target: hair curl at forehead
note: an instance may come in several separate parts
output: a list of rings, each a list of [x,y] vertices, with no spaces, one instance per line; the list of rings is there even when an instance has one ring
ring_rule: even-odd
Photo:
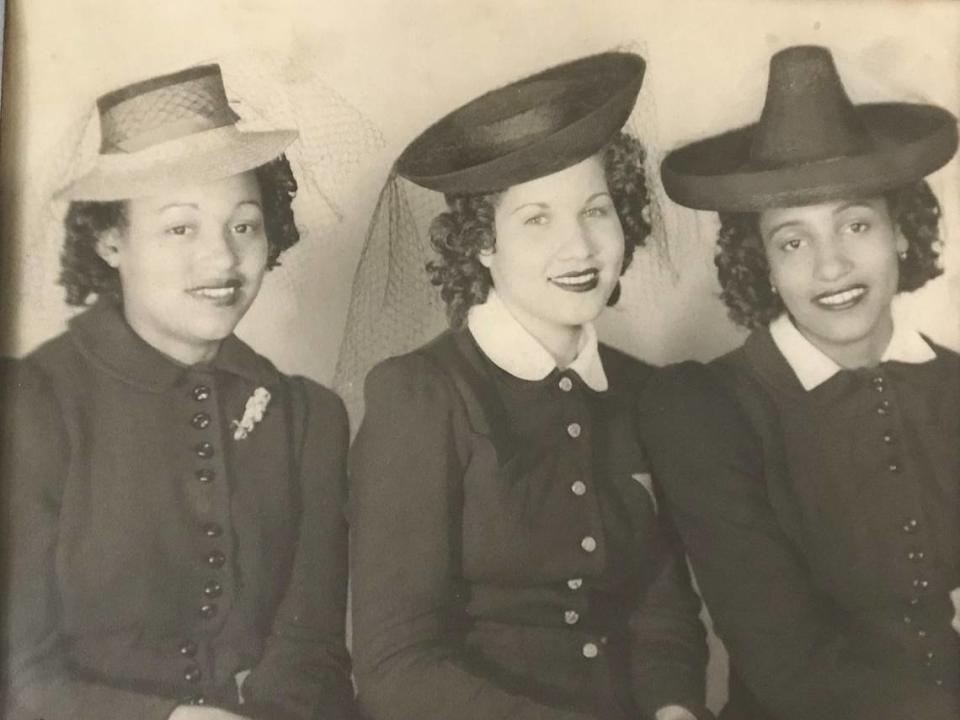
[[[715,260],[721,291],[721,298],[727,307],[729,316],[734,323],[752,329],[767,325],[786,310],[782,299],[773,291],[770,281],[770,269],[759,229],[757,213],[721,213]],[[939,257],[942,243],[939,235],[940,205],[925,180],[893,190],[884,195],[892,221],[908,242],[907,257],[900,259],[898,291],[910,291],[920,288],[929,280],[940,275]]]
[[[433,285],[440,287],[440,295],[447,307],[447,314],[451,327],[461,327],[471,306],[485,302],[492,283],[489,270],[478,260],[482,252],[495,250],[495,213],[502,191],[496,193],[446,196],[448,210],[435,217],[430,228],[430,240],[439,258],[426,264]],[[621,132],[602,149],[600,154],[609,191],[623,229],[625,245],[623,272],[630,266],[635,249],[644,245],[651,231],[649,216],[650,197],[644,172],[645,151],[639,140],[625,132]],[[619,284],[607,304],[614,305],[619,297]]]
[[[64,221],[65,236],[61,257],[61,271],[59,281],[66,289],[66,302],[71,305],[87,305],[92,296],[110,298],[118,302],[122,301],[119,272],[107,264],[97,253],[97,242],[104,233],[112,230],[125,231],[127,227],[127,206],[124,200],[111,201],[75,201],[70,203]],[[253,170],[261,192],[264,227],[268,243],[268,269],[279,265],[279,255],[299,241],[299,232],[296,226],[292,204],[297,192],[297,183],[286,157],[281,156]]]

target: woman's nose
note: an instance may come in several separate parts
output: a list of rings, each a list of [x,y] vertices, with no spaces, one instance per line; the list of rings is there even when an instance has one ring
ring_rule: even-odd
[[[823,243],[818,246],[815,261],[815,273],[817,278],[824,281],[834,281],[842,277],[852,269],[853,264],[844,249],[841,241],[832,237],[829,241]]]
[[[202,257],[209,267],[219,269],[233,269],[237,265],[239,260],[235,240],[228,228],[224,228],[217,231],[211,231],[204,237],[202,249]]]
[[[578,220],[571,223],[566,233],[564,247],[565,255],[575,258],[588,257],[592,255],[594,244],[588,228],[584,227],[583,222]]]

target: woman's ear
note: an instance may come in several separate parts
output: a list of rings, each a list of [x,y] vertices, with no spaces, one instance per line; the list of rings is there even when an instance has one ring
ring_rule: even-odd
[[[477,256],[478,259],[481,264],[488,269],[491,269],[493,255],[495,254],[495,249],[484,248],[480,250]]]
[[[897,253],[901,258],[905,258],[909,249],[909,242],[898,225],[896,229],[895,241]]]
[[[119,268],[120,264],[120,245],[122,238],[121,232],[116,228],[110,228],[100,234],[95,247],[97,254],[111,267],[115,269]]]

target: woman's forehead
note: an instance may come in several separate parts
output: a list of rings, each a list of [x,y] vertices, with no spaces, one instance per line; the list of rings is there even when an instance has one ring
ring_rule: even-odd
[[[760,211],[757,218],[762,229],[781,225],[785,223],[813,223],[840,215],[851,210],[866,210],[886,215],[887,207],[886,199],[881,196],[866,198],[844,198],[813,204],[793,207],[771,208]]]
[[[574,165],[554,173],[510,187],[501,197],[500,206],[508,210],[527,203],[537,203],[550,205],[568,202],[582,202],[594,195],[608,191],[603,164],[599,156],[592,156]]]
[[[246,204],[259,206],[261,202],[261,192],[255,174],[251,171],[208,183],[189,185],[183,185],[146,197],[128,200],[128,209],[134,214],[141,212],[154,213],[163,212],[172,208],[215,209],[233,209]]]

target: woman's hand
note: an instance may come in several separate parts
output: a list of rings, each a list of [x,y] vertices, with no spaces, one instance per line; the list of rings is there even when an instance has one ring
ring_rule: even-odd
[[[167,720],[249,720],[245,717],[222,709],[212,707],[194,706],[184,705],[186,706],[177,706]]]
[[[680,706],[674,705],[665,706],[657,710],[655,714],[655,720],[697,720],[696,716],[692,714],[689,710]]]
[[[960,635],[960,587],[959,587],[951,591],[950,595],[955,611],[951,624],[954,630]]]

